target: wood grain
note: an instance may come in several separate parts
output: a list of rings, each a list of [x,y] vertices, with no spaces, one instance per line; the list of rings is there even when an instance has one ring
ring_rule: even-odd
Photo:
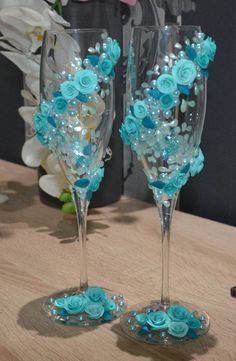
[[[78,285],[79,259],[79,247],[75,239],[76,225],[74,216],[64,216],[59,210],[48,207],[39,202],[36,181],[36,171],[0,160],[1,191],[9,196],[9,201],[0,207],[0,361],[131,361],[135,360],[168,361],[181,360],[236,361],[236,299],[230,298],[230,287],[236,284],[236,232],[235,228],[179,212],[175,213],[171,246],[171,294],[187,302],[194,303],[208,311],[212,320],[212,326],[209,335],[193,344],[180,348],[164,349],[154,346],[134,343],[123,335],[118,322],[85,331],[75,328],[56,325],[45,318],[41,311],[42,298],[58,289]],[[88,228],[89,270],[90,284],[99,285],[122,292],[128,300],[130,305],[160,296],[161,259],[160,254],[160,230],[157,212],[154,206],[136,200],[124,198],[119,202],[100,209],[90,210]]]

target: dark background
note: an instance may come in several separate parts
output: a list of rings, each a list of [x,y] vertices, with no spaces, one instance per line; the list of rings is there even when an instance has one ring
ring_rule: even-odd
[[[180,210],[236,226],[236,125],[236,76],[235,72],[236,56],[236,33],[235,29],[236,15],[236,4],[234,0],[229,0],[225,3],[208,0],[196,0],[196,12],[191,12],[183,15],[183,24],[201,25],[203,32],[213,37],[217,41],[218,51],[215,62],[211,66],[208,87],[208,102],[205,126],[202,141],[202,147],[206,158],[204,171],[198,176],[191,179],[181,192],[180,203]],[[22,73],[9,61],[0,54],[0,104],[1,110],[0,133],[0,157],[13,162],[22,163],[20,154],[24,139],[24,123],[17,111],[18,107],[22,105],[22,99],[19,93],[23,86]],[[120,40],[122,39],[121,22],[125,6],[121,8],[117,0],[112,1],[94,0],[93,3],[79,4],[71,2],[64,12],[64,17],[69,20],[74,27],[106,27],[112,36]],[[124,185],[122,181],[123,173],[122,145],[118,134],[118,130],[122,117],[121,76],[116,79],[117,94],[116,105],[117,116],[114,131],[111,142],[113,153],[113,161],[107,165],[109,170],[105,178],[102,190],[96,195],[98,203],[103,199],[106,203],[119,198]],[[137,176],[135,181],[130,182],[132,187],[146,187],[145,183],[137,182],[139,170],[133,170]],[[121,67],[116,72],[121,74]],[[127,175],[127,168],[123,172]],[[147,200],[150,195],[147,191]]]
[[[182,189],[180,201],[180,209],[187,212],[233,225],[236,225],[236,108],[236,36],[236,2],[233,0],[229,0],[225,2],[210,0],[197,0],[196,5],[197,9],[196,13],[191,12],[183,15],[183,24],[200,24],[202,28],[203,32],[212,36],[215,40],[217,44],[217,54],[214,62],[211,66],[208,84],[208,98],[206,120],[202,140],[202,147],[205,154],[205,167],[203,171],[199,176],[192,178],[186,186]]]

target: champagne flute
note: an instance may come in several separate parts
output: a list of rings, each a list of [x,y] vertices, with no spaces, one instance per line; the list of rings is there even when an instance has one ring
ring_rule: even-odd
[[[172,345],[193,340],[207,333],[210,327],[209,316],[195,306],[170,299],[169,292],[169,248],[172,217],[179,191],[189,178],[200,172],[203,167],[204,156],[199,146],[203,128],[205,115],[208,68],[209,62],[213,61],[216,49],[215,43],[210,37],[206,38],[199,26],[181,26],[173,25],[161,27],[148,26],[134,27],[131,40],[128,64],[127,95],[127,114],[120,131],[124,143],[130,146],[141,162],[156,203],[160,218],[162,247],[162,283],[160,300],[147,302],[147,304],[135,306],[121,317],[121,327],[128,336],[141,341],[161,345]]]
[[[103,161],[111,134],[114,115],[114,90],[113,86],[115,74],[114,68],[120,57],[120,48],[117,41],[109,37],[105,29],[70,29],[69,30],[57,31],[52,30],[45,32],[42,51],[41,70],[41,94],[40,111],[34,115],[34,123],[38,140],[56,154],[67,179],[76,208],[78,227],[78,240],[80,244],[80,286],[58,292],[46,299],[43,305],[43,309],[48,317],[55,321],[68,325],[73,325],[82,327],[95,326],[102,323],[111,321],[121,315],[126,307],[126,303],[122,295],[100,287],[89,286],[88,282],[87,261],[86,231],[88,206],[93,193],[98,189],[104,174],[104,165]]]

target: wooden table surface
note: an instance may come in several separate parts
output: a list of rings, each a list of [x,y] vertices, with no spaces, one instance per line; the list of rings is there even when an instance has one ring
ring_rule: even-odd
[[[48,207],[40,203],[36,183],[36,171],[0,160],[0,190],[9,196],[9,202],[0,205],[0,361],[131,361],[135,360],[166,361],[181,360],[236,361],[236,299],[230,298],[230,287],[236,284],[236,228],[178,212],[174,216],[171,249],[171,294],[188,302],[192,302],[207,310],[211,316],[212,324],[210,334],[194,343],[175,348],[163,349],[157,346],[136,343],[128,339],[122,334],[118,320],[110,324],[106,324],[92,330],[86,330],[58,325],[45,318],[41,311],[41,302],[43,297],[59,289],[78,284],[79,262],[79,246],[74,237],[76,226],[75,217],[62,214],[60,210]],[[160,296],[161,261],[160,256],[160,230],[157,212],[154,206],[136,200],[124,198],[119,202],[106,207],[90,211],[88,226],[89,272],[90,284],[101,285],[122,292],[126,297],[130,305]]]

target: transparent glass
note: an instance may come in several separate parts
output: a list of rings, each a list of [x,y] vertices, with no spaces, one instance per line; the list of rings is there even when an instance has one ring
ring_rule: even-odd
[[[152,109],[152,115],[156,125],[145,118],[147,129],[146,133],[131,142],[131,147],[137,154],[149,182],[160,183],[167,178],[172,171],[176,172],[191,163],[199,148],[205,118],[207,86],[206,77],[196,78],[195,84],[190,91],[184,94],[180,93],[178,102],[167,113],[158,111],[151,99],[149,104]],[[130,44],[128,64],[127,91],[127,114],[133,115],[131,110],[137,100],[143,101],[150,90],[150,84],[155,84],[160,74],[164,73],[167,66],[166,74],[170,74],[180,51],[184,48],[189,39],[194,39],[201,30],[199,26],[184,26],[173,25],[161,27],[149,26],[134,27]],[[175,300],[170,300],[169,291],[169,248],[172,219],[180,187],[170,196],[163,199],[162,192],[153,186],[152,190],[159,214],[161,229],[162,253],[162,280],[160,301],[152,301],[147,304],[134,307],[121,317],[121,324],[122,328],[128,336],[145,342],[163,345],[171,345],[189,341],[194,338],[187,335],[180,337],[173,337],[167,332],[147,329],[146,333],[137,321],[136,316],[143,313],[153,311],[163,311],[167,313],[171,306],[179,302]],[[190,305],[188,309],[196,315],[203,318],[202,327],[195,338],[201,336],[209,330],[209,319],[207,314]],[[165,155],[156,145],[159,139],[164,139],[167,144],[168,137],[175,150],[172,154]],[[152,130],[155,126],[157,130],[154,137]],[[145,143],[141,140],[145,136]]]
[[[71,29],[60,31],[45,31],[42,52],[40,84],[41,94],[41,103],[52,104],[53,111],[51,119],[51,123],[56,125],[49,135],[51,150],[56,153],[61,167],[68,181],[76,209],[78,228],[78,241],[80,245],[80,286],[54,294],[44,301],[43,308],[49,318],[64,324],[85,327],[100,324],[118,317],[126,309],[126,304],[121,294],[117,295],[113,292],[108,290],[102,290],[98,287],[92,287],[88,285],[87,259],[87,242],[86,238],[87,212],[92,192],[98,188],[100,180],[94,176],[101,171],[103,164],[102,160],[105,155],[111,134],[114,115],[114,102],[113,79],[105,78],[102,93],[99,83],[90,95],[74,89],[73,81],[71,82],[73,91],[77,92],[75,97],[64,91],[63,96],[67,96],[67,112],[62,112],[60,107],[65,103],[55,103],[62,96],[63,86],[72,80],[82,71],[89,71],[90,79],[94,80],[94,69],[87,58],[94,60],[95,47],[99,50],[107,31],[103,29]],[[94,300],[104,297],[103,291],[105,291],[109,301],[106,305],[113,309],[106,312],[100,317],[91,315],[83,309],[77,312],[75,310],[71,312],[68,305],[64,308],[58,306],[62,302],[71,300],[79,310],[80,298],[73,296],[85,296],[84,300],[90,292],[95,292]],[[91,191],[87,190],[87,183],[93,184]],[[81,86],[86,86],[87,77],[84,82]],[[68,92],[72,89],[67,87],[66,91]]]

